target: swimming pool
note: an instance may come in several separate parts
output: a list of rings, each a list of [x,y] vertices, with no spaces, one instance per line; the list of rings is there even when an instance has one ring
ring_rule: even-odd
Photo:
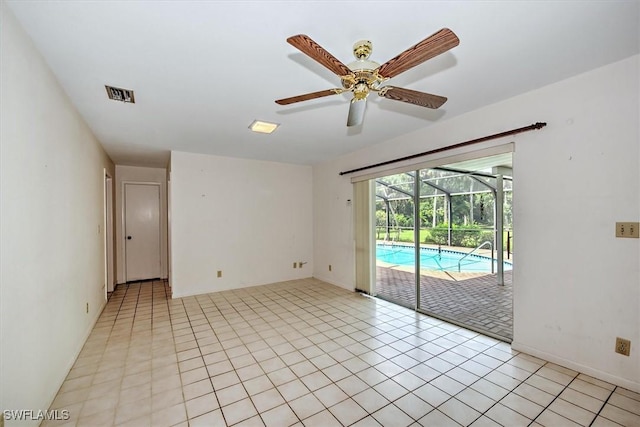
[[[420,269],[447,271],[458,272],[458,262],[467,254],[460,252],[442,249],[439,253],[438,249],[432,248],[420,248]],[[377,260],[388,264],[408,266],[414,266],[415,262],[415,252],[414,247],[398,245],[376,245],[376,256]],[[472,254],[462,260],[460,272],[482,272],[491,273],[491,259],[488,257]],[[504,262],[504,270],[512,270],[512,264],[508,262]],[[494,260],[494,271],[497,271],[497,261]]]

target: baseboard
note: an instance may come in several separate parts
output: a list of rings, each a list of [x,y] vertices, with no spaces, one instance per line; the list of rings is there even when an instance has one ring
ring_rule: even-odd
[[[640,383],[595,369],[588,366],[571,361],[550,353],[544,352],[520,343],[514,340],[511,344],[512,349],[523,352],[536,357],[593,377],[598,379],[624,388],[635,392],[640,393]]]
[[[340,283],[335,281],[330,278],[324,277],[320,275],[313,275],[312,277],[315,279],[320,280],[322,281],[349,291],[355,291],[355,288],[345,286],[344,283]]]
[[[168,274],[167,276],[163,276],[161,275],[160,277],[151,279],[135,280],[130,282],[152,281],[153,280],[169,280]],[[126,281],[121,281],[117,280],[114,284],[114,288],[117,284],[118,285],[130,283]]]

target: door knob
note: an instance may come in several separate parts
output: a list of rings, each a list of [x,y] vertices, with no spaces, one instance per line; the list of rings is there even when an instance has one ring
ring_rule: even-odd
[[[127,235],[127,240],[131,240],[132,238],[133,237],[129,235],[128,237]]]

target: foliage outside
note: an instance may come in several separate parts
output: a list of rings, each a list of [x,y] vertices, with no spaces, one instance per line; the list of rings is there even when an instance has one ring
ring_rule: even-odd
[[[494,243],[494,195],[487,191],[478,191],[471,194],[455,194],[450,197],[451,213],[451,246],[474,248],[487,241]],[[414,243],[414,210],[412,198],[406,196],[393,199],[378,200],[376,204],[376,239],[385,240]],[[429,197],[421,197],[419,209],[420,243],[446,245],[448,241],[449,226],[448,221],[449,216],[446,198],[442,192]],[[512,191],[505,191],[503,215],[505,228],[509,230],[512,218]],[[394,185],[398,188],[402,185],[411,183],[402,181],[409,178],[398,175],[384,178],[388,181],[399,180]],[[405,187],[406,193],[411,193],[411,188]],[[505,232],[504,240],[506,245],[507,232]]]
[[[485,229],[478,226],[470,227],[463,227],[455,225],[452,228],[452,238],[451,245],[454,246],[474,248],[487,241],[494,243],[493,230]],[[420,229],[420,242],[427,244],[448,245],[448,224],[441,224],[434,228],[424,228]],[[390,236],[385,236],[386,232],[386,227],[376,227],[376,240],[390,240],[396,242],[414,243],[414,228],[394,228],[390,229]],[[508,236],[507,231],[505,231],[504,238],[505,244]]]

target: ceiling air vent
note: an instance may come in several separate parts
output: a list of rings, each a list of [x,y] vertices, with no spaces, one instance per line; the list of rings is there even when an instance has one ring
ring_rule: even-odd
[[[106,90],[109,98],[116,101],[120,101],[128,103],[135,103],[134,93],[133,90],[124,89],[105,85]]]

